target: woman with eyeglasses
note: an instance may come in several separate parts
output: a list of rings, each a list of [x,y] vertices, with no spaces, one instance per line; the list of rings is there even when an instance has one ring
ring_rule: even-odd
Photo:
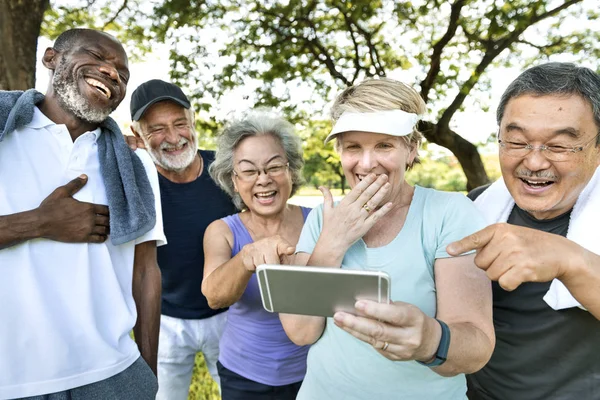
[[[257,265],[286,263],[287,257],[293,255],[302,227],[310,209],[288,204],[289,199],[301,185],[303,163],[301,144],[290,123],[269,113],[256,111],[228,124],[219,138],[215,159],[209,170],[210,175],[232,199],[241,212],[213,222],[207,229],[204,238],[205,263],[202,290],[212,308],[229,307],[227,323],[221,340],[218,367],[223,400],[295,399],[306,371],[307,346],[297,346],[287,338],[277,314],[269,313],[263,309],[255,272]]]

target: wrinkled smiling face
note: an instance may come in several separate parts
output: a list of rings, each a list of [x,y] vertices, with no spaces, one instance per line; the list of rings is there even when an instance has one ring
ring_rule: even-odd
[[[168,171],[182,171],[192,165],[197,153],[197,138],[192,126],[192,122],[188,111],[180,105],[170,101],[161,101],[154,104],[147,109],[140,121],[142,128],[141,136],[151,157],[155,164]]]
[[[105,120],[117,107],[124,98],[129,74],[126,54],[120,43],[108,36],[99,33],[95,35],[84,36],[76,42],[71,50],[66,51],[62,54],[53,74],[52,85],[57,99],[62,108],[70,112],[78,118],[91,123],[99,123]]]
[[[520,144],[525,143],[537,147],[543,145],[570,148],[586,145],[582,151],[570,154],[568,159],[560,162],[550,160],[538,149],[532,151],[524,157],[514,157],[501,149],[499,155],[503,179],[517,205],[538,219],[550,219],[568,212],[574,205],[578,197],[590,180],[600,162],[600,149],[594,139],[598,131],[590,104],[578,95],[562,96],[539,96],[523,95],[512,99],[508,102],[500,125],[500,139],[507,142]]]
[[[351,188],[353,188],[369,174],[374,174],[378,176],[384,174],[388,176],[388,181],[391,186],[388,196],[379,203],[383,204],[399,197],[404,187],[405,181],[405,172],[408,165],[412,164],[416,156],[416,149],[409,148],[401,137],[383,134],[357,131],[351,131],[340,134],[338,138],[341,163],[344,174]]]
[[[269,134],[246,137],[238,143],[234,151],[234,174],[232,178],[236,192],[240,195],[243,202],[251,212],[263,216],[279,214],[285,208],[291,194],[293,185],[291,175],[286,166],[288,162],[284,148],[276,138]],[[274,169],[278,172],[272,174],[264,173]]]

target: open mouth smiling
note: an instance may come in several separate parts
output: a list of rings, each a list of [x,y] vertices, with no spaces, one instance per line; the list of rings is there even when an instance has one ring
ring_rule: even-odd
[[[554,181],[534,181],[524,178],[518,178],[527,185],[533,188],[539,188],[546,187],[555,183]]]
[[[267,199],[275,196],[277,192],[278,191],[271,191],[267,192],[255,193],[255,196],[260,199]]]
[[[99,81],[93,78],[87,77],[86,76],[85,80],[89,85],[93,87],[106,98],[109,99],[112,97],[112,93],[108,87],[106,85]]]

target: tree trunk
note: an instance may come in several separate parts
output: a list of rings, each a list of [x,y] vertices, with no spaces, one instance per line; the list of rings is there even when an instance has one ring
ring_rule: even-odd
[[[0,90],[26,90],[35,86],[35,80],[37,42],[44,13],[49,6],[49,0],[0,0],[0,50]]]
[[[471,190],[475,188],[490,183],[482,161],[476,146],[463,138],[455,132],[448,128],[442,129],[436,124],[425,121],[420,121],[418,127],[428,141],[444,147],[451,151],[455,155],[461,166],[467,179],[467,190]]]
[[[342,195],[345,195],[346,187],[346,178],[342,168],[341,167],[341,163],[340,166],[338,168],[338,174],[340,178],[341,187],[341,191]]]

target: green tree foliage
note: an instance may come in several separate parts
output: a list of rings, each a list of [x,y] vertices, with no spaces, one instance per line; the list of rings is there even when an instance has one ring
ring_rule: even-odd
[[[341,188],[343,193],[346,187],[345,178],[341,168],[338,154],[334,150],[332,142],[325,145],[323,144],[324,140],[331,129],[331,123],[328,121],[308,121],[307,128],[300,128],[299,133],[303,140],[303,146],[305,165],[303,172],[305,179],[308,184],[317,188],[322,185],[333,188]]]
[[[499,66],[524,67],[553,58],[592,62],[600,56],[599,31],[593,27],[599,19],[595,0],[455,0],[451,1],[433,0],[407,1],[383,0],[187,0],[120,0],[114,4],[105,0],[70,0],[76,6],[58,6],[58,1],[53,2],[44,24],[44,32],[52,36],[66,28],[81,24],[116,31],[131,51],[132,45],[140,55],[158,41],[170,47],[171,78],[193,94],[197,108],[206,111],[221,101],[227,94],[244,87],[257,88],[248,95],[251,103],[258,106],[277,107],[305,132],[312,128],[305,115],[315,116],[317,125],[326,118],[321,112],[338,91],[367,77],[397,76],[416,87],[427,104],[430,113],[418,124],[428,141],[449,149],[455,156],[464,171],[468,189],[485,183],[490,179],[476,145],[466,140],[455,131],[453,119],[457,112],[470,109],[487,109],[489,101],[490,69]],[[321,174],[325,182],[332,178],[335,169],[334,156],[322,154],[316,137],[312,146],[305,135],[310,180]],[[212,132],[220,125],[212,122],[205,126]]]
[[[526,65],[554,53],[571,53],[580,59],[598,54],[597,31],[589,29],[599,16],[593,10],[585,14],[580,0],[554,1],[515,0],[510,2],[482,0],[456,0],[452,2],[435,0],[407,1],[276,0],[264,1],[235,0],[192,2],[169,0],[154,8],[159,21],[152,29],[170,42],[190,41],[195,44],[179,57],[173,66],[179,71],[191,71],[195,68],[220,69],[218,76],[200,77],[178,72],[174,77],[187,81],[193,77],[215,99],[253,80],[261,82],[254,95],[256,104],[278,106],[285,110],[298,110],[297,87],[314,92],[315,96],[303,101],[304,105],[312,103],[319,109],[325,100],[331,100],[335,92],[366,77],[383,76],[405,69],[411,69],[418,76],[413,82],[429,106],[430,116],[419,124],[427,140],[447,148],[457,157],[466,175],[469,188],[488,182],[488,177],[476,147],[452,130],[452,117],[466,106],[476,106],[475,102],[466,100],[471,94],[484,92],[490,87],[486,72],[490,66],[503,64]],[[226,61],[205,56],[220,42],[219,53]],[[221,38],[206,37],[207,29],[219,27]],[[527,35],[526,31],[536,31],[543,35]],[[194,41],[193,34],[207,39]]]

